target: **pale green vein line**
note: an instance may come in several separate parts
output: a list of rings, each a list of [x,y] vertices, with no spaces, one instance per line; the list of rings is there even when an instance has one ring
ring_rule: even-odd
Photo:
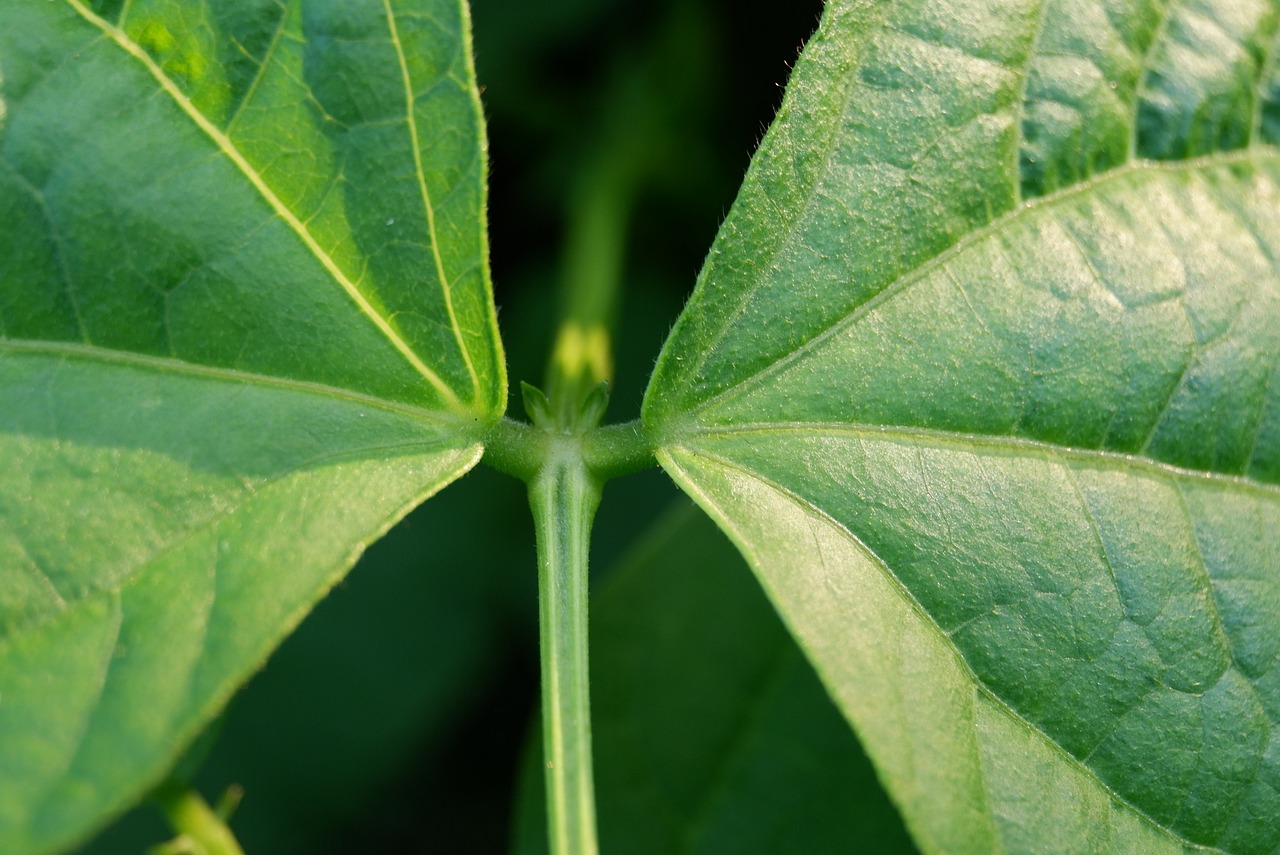
[[[58,588],[50,574],[36,558],[24,539],[25,534],[22,530],[8,523],[3,523],[0,532],[8,535],[12,543],[16,546],[20,559],[25,559],[25,564],[18,564],[28,570],[28,577],[34,577],[44,590],[52,594],[55,600],[54,607],[59,610],[64,609],[67,605],[67,600]]]
[[[111,671],[117,660],[116,653],[124,620],[124,615],[118,595],[114,592],[110,595],[113,601],[110,613],[110,639],[103,638],[104,643],[98,651],[99,667],[93,687],[94,694],[77,732],[72,750],[57,759],[58,773],[47,777],[39,787],[38,794],[30,798],[29,814],[25,819],[28,824],[48,810],[49,803],[66,780],[67,775],[72,769],[94,727],[96,714],[101,705],[109,682]]]
[[[1249,477],[1181,467],[1151,458],[1106,450],[1060,445],[1023,437],[980,434],[921,427],[834,422],[760,422],[721,426],[700,427],[661,444],[664,448],[685,447],[705,453],[694,444],[697,438],[712,439],[735,435],[792,436],[800,439],[827,436],[833,436],[953,446],[969,452],[985,450],[1030,457],[1042,457],[1047,454],[1065,460],[1075,460],[1090,465],[1105,465],[1143,471],[1153,475],[1185,480],[1192,480],[1253,491],[1274,500],[1280,500],[1280,485],[1259,481]]]
[[[465,344],[452,301],[451,286],[446,274],[439,248],[439,238],[435,221],[435,211],[427,185],[422,159],[416,118],[413,87],[403,48],[399,37],[395,14],[389,0],[383,0],[392,42],[401,72],[406,103],[406,115],[410,136],[415,171],[424,208],[437,277],[440,283],[447,312],[453,332],[472,382],[473,392],[473,403],[478,400],[480,393],[480,382],[468,349]]]
[[[1280,360],[1275,360],[1268,371],[1267,381],[1263,386],[1263,391],[1260,397],[1257,419],[1250,443],[1250,450],[1242,471],[1248,474],[1253,468],[1253,462],[1257,456],[1264,432],[1268,426],[1268,418],[1270,407],[1270,402],[1273,398],[1272,391],[1280,377]]]
[[[1042,0],[1037,7],[1035,29],[1033,37],[1020,70],[1019,96],[1013,104],[1016,112],[1015,123],[1018,144],[1011,147],[1011,161],[1009,174],[1014,194],[1013,207],[1023,204],[1025,200],[1023,191],[1022,158],[1026,141],[1027,101],[1033,67],[1039,55],[1039,50],[1046,28],[1048,16],[1048,0]]]
[[[262,177],[224,133],[209,121],[145,51],[118,28],[97,15],[80,0],[66,0],[73,9],[144,66],[170,97],[244,175],[278,215],[299,237],[308,249],[384,336],[439,394],[446,405],[457,414],[467,417],[469,411],[456,394],[404,341],[310,233],[308,229],[271,189]]]
[[[1216,640],[1220,648],[1233,654],[1227,668],[1238,668],[1234,661],[1235,649],[1228,631],[1228,622],[1216,592],[1216,581],[1206,559],[1197,531],[1197,521],[1188,502],[1183,484],[1176,480],[1173,484],[1173,492],[1177,497],[1180,510],[1186,522],[1188,539],[1193,548],[1196,561],[1192,571],[1199,570],[1196,574],[1200,592],[1205,595],[1206,608],[1217,634]]]
[[[1088,523],[1097,557],[1102,565],[1106,567],[1117,601],[1123,604],[1125,600],[1124,591],[1098,520],[1081,484],[1079,474],[1070,466],[1061,466],[1062,474],[1071,488],[1083,518]],[[1106,736],[1094,742],[1086,756],[1091,756],[1105,740]],[[1050,465],[1055,465],[1059,462],[1050,457],[1045,458]],[[1108,644],[1114,644],[1116,628],[1113,628],[1112,640]],[[1143,632],[1150,638],[1148,628],[1144,625]]]
[[[1256,145],[1262,137],[1262,121],[1271,79],[1280,58],[1280,32],[1273,31],[1270,37],[1268,47],[1259,68],[1258,78],[1252,90],[1253,102],[1251,108],[1249,142],[1250,146]]]
[[[784,236],[770,248],[757,266],[762,271],[772,269],[776,261],[791,244],[796,241],[804,218],[810,214],[814,200],[832,170],[836,151],[843,137],[842,130],[834,124],[820,139],[813,140],[821,150],[819,167],[814,170],[813,177],[801,188],[808,196],[788,218],[768,193],[763,194],[774,207],[778,222],[777,231]],[[767,286],[762,273],[753,277],[750,282],[738,295],[732,310],[720,320],[710,339],[700,349],[686,375],[695,378],[699,376],[720,345],[749,307],[752,300]],[[697,286],[690,300],[690,307],[703,300],[708,289],[703,283],[712,281],[715,275],[720,239],[718,235],[706,265],[698,277]],[[840,106],[836,115],[847,116],[853,100],[860,91],[852,75],[846,75],[840,82]],[[790,99],[785,99],[773,124],[780,137],[791,108]],[[826,39],[825,29],[820,27],[812,42],[815,46]],[[772,151],[773,144],[771,132],[761,146],[761,151]],[[887,11],[880,11],[874,26],[883,27]],[[676,333],[686,325],[687,310],[677,321]],[[785,149],[789,140],[784,138],[777,144]]]
[[[6,351],[113,364],[149,371],[162,376],[182,375],[224,382],[310,394],[408,416],[436,427],[445,427],[457,431],[458,425],[431,410],[374,397],[350,390],[313,382],[253,373],[231,368],[203,365],[169,358],[108,349],[96,346],[69,342],[51,342],[0,338],[0,353]],[[472,423],[464,421],[463,427]]]
[[[80,339],[87,344],[92,344],[92,338],[87,327],[67,260],[66,243],[59,228],[57,219],[50,208],[44,192],[33,184],[7,161],[0,159],[0,165],[31,198],[39,209],[54,250],[54,256],[65,294],[77,327]]]
[[[255,97],[272,64],[283,34],[287,27],[293,10],[292,4],[284,1],[281,5],[281,15],[270,42],[259,63],[253,79],[237,105],[233,114],[226,124],[226,135],[229,139],[233,134],[246,109]]]

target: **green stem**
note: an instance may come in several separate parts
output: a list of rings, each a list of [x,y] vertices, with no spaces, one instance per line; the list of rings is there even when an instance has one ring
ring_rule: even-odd
[[[542,715],[550,849],[553,855],[593,855],[597,852],[592,767],[587,625],[588,597],[588,553],[591,524],[600,498],[600,482],[587,471],[577,437],[558,438],[543,468],[528,485],[535,523],[539,563],[540,638],[542,679]]]
[[[152,797],[175,831],[189,839],[202,855],[244,855],[243,851],[230,830],[222,819],[195,790],[174,782],[163,785],[153,792]]]
[[[612,332],[616,321],[631,216],[646,165],[652,118],[646,98],[636,96],[634,72],[612,85],[610,103],[618,105],[575,178],[568,205],[564,256],[562,265],[561,322],[548,365],[544,388],[562,423],[574,417],[586,396],[603,382],[613,382]]]
[[[636,188],[636,158],[632,152],[636,145],[633,140],[625,138],[620,142],[608,139],[584,170],[579,173],[570,205],[566,238],[562,305],[563,319],[578,322],[585,330],[597,325],[607,330],[611,327],[617,311],[617,298],[622,281],[628,229]]]

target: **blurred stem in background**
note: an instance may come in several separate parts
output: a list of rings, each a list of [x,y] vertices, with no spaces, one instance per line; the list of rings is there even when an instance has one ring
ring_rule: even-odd
[[[569,187],[560,290],[560,322],[546,371],[545,389],[561,423],[569,424],[599,384],[613,382],[612,342],[618,321],[618,304],[623,281],[632,213],[645,185],[663,172],[675,146],[677,116],[665,78],[672,73],[667,59],[676,43],[686,38],[691,28],[684,6],[673,7],[664,18],[651,50],[618,68],[605,84],[597,127],[586,130],[591,140]]]
[[[149,851],[151,855],[245,855],[226,823],[239,798],[240,790],[230,789],[216,808],[210,806],[196,790],[175,780],[161,785],[152,794],[151,798],[165,816],[178,837]]]
[[[582,170],[570,199],[561,295],[561,319],[546,371],[546,393],[559,412],[561,422],[566,422],[595,387],[613,380],[612,332],[616,322],[618,295],[622,280],[627,234],[637,173],[632,151],[623,151],[625,159],[614,157],[617,146],[606,142]]]

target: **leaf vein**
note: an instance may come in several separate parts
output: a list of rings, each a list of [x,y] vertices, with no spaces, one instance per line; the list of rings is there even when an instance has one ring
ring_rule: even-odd
[[[959,446],[971,451],[974,447],[987,448],[1015,455],[1030,457],[1049,454],[1064,460],[1077,459],[1092,465],[1105,464],[1178,478],[1241,488],[1280,502],[1280,485],[1262,481],[1246,476],[1186,468],[1151,458],[1107,450],[1061,445],[1020,437],[971,433],[902,425],[882,425],[852,422],[779,422],[737,423],[731,426],[705,426],[680,436],[680,445],[700,436],[712,439],[722,435],[755,434],[795,435],[801,438],[819,435],[842,435],[857,438],[879,437],[898,441]],[[674,443],[666,442],[663,447],[677,447]]]
[[[696,362],[689,370],[689,376],[698,377],[713,352],[748,309],[752,298],[763,286],[764,271],[771,269],[775,260],[799,238],[799,231],[832,167],[841,134],[834,128],[823,142],[821,164],[808,186],[814,190],[789,220],[781,215],[781,208],[766,189],[764,195],[779,213],[780,231],[785,230],[786,238],[775,243],[758,266],[760,272],[748,287],[742,289],[733,309],[720,323],[720,327],[699,351]],[[843,117],[847,114],[858,88],[853,81],[854,73],[845,74],[840,107],[837,114]],[[711,281],[720,240],[717,239],[709,257],[708,263],[699,277],[699,284]],[[783,127],[787,118],[781,110],[774,121],[774,127]],[[705,289],[699,286],[694,293],[700,296]],[[819,39],[822,33],[821,28],[814,38]],[[784,101],[783,110],[789,106]]]
[[[112,611],[114,619],[110,642],[103,646],[104,655],[100,665],[100,678],[94,687],[95,694],[77,734],[74,747],[60,773],[52,779],[39,795],[29,802],[32,806],[30,815],[36,817],[49,808],[51,802],[68,773],[74,768],[83,751],[91,731],[95,716],[102,703],[116,657],[116,651],[123,625],[123,616],[118,594],[113,593],[110,598],[114,601]]]
[[[33,184],[21,173],[17,170],[7,158],[0,156],[0,162],[5,166],[6,170],[31,197],[40,210],[45,229],[53,245],[59,276],[81,340],[86,344],[92,343],[77,296],[66,255],[66,244],[44,192]]]
[[[480,383],[477,371],[459,325],[453,302],[452,289],[439,248],[439,235],[436,223],[436,213],[427,184],[423,165],[416,113],[415,96],[406,58],[399,35],[391,0],[383,0],[391,41],[397,57],[405,93],[406,119],[409,131],[414,167],[431,243],[431,252],[437,278],[441,288],[445,307],[459,351],[463,359],[472,383],[472,405],[476,404],[480,396]],[[428,92],[449,78],[446,72],[429,88]]]
[[[1173,16],[1173,9],[1180,4],[1181,0],[1166,0],[1159,12],[1159,17],[1150,42],[1144,50],[1139,65],[1141,76],[1138,84],[1134,89],[1129,118],[1130,130],[1128,145],[1128,159],[1132,161],[1137,158],[1139,146],[1139,121],[1140,113],[1148,88],[1147,83],[1152,70],[1152,63],[1159,48],[1163,42]]]
[[[444,450],[427,441],[409,441],[379,445],[374,445],[323,453],[299,462],[290,469],[276,473],[253,484],[254,489],[241,491],[237,501],[213,508],[210,514],[176,535],[169,541],[159,546],[145,558],[112,579],[110,585],[90,590],[66,604],[68,609],[100,598],[117,596],[148,568],[185,547],[193,540],[237,514],[263,490],[307,470],[321,466],[363,460],[370,455],[387,455],[412,449],[431,450]],[[0,652],[9,647],[20,634],[32,632],[54,620],[61,612],[51,612],[36,617],[13,628],[7,638],[0,640]],[[456,452],[466,451],[466,447],[447,449]]]
[[[1280,29],[1272,34],[1262,61],[1259,65],[1259,75],[1254,87],[1250,119],[1249,145],[1255,145],[1261,138],[1263,114],[1267,99],[1269,82],[1276,68],[1277,59],[1280,55]]]
[[[235,128],[244,112],[255,96],[263,80],[267,74],[288,23],[289,15],[289,1],[279,2],[280,16],[267,48],[259,62],[254,77],[237,104],[226,124],[225,133],[229,139],[233,136]]]
[[[1040,56],[1039,47],[1046,29],[1048,0],[1041,0],[1037,7],[1035,28],[1032,40],[1020,73],[1019,91],[1014,103],[1016,111],[1013,121],[1017,136],[1017,145],[1012,146],[1012,162],[1009,168],[1014,195],[1014,208],[1023,203],[1024,197],[1022,186],[1021,164],[1024,146],[1026,142],[1025,133],[1028,94],[1031,75],[1036,59]]]
[[[289,378],[257,374],[238,369],[203,365],[174,359],[69,342],[57,342],[16,339],[0,339],[0,352],[43,354],[102,362],[144,369],[161,374],[177,374],[313,394],[409,416],[437,427],[445,427],[456,431],[460,425],[439,413],[419,407],[379,398],[339,387]]]

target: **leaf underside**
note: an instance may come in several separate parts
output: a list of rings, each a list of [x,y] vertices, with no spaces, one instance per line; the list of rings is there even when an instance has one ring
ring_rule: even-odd
[[[484,224],[484,139],[471,67],[467,12],[461,2],[207,2],[20,0],[0,7],[0,757],[0,851],[55,852],[84,837],[158,781],[181,749],[369,543],[416,504],[466,471],[480,457],[479,435],[504,409],[505,384],[488,279]]]
[[[866,746],[922,848],[935,852],[1280,852],[1280,443],[1280,153],[1276,141],[1275,2],[833,2],[793,74],[787,96],[654,373],[643,414],[661,445],[659,460],[737,542]]]

